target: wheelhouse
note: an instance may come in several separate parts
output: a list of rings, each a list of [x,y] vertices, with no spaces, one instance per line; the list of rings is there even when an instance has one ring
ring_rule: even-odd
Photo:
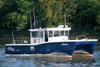
[[[72,28],[68,27],[67,28],[65,27],[58,27],[56,28],[45,28],[41,29],[43,28],[36,29],[32,29],[28,30],[30,31],[30,40],[31,42],[29,43],[33,44],[40,43],[49,42],[53,42],[64,41],[68,40],[69,32],[69,30]]]

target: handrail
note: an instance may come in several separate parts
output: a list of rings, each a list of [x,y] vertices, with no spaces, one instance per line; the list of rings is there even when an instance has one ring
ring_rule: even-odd
[[[79,37],[82,37],[81,39],[89,39],[86,37],[86,35],[80,35],[76,37],[76,40],[79,40]],[[84,38],[83,37],[84,37]]]

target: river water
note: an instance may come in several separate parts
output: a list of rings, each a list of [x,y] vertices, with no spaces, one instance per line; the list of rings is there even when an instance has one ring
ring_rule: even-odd
[[[4,52],[4,48],[0,48],[0,67],[100,67],[100,51],[99,50],[94,52],[94,56],[95,62],[93,63],[76,63],[74,62],[75,63],[68,62],[62,63],[58,62],[60,63],[53,62],[39,61],[32,59],[18,58],[11,57],[7,57]]]

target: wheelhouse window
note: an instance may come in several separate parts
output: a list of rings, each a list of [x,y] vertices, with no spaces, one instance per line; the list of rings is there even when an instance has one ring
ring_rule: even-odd
[[[61,31],[61,36],[68,36],[68,31]]]
[[[54,36],[60,36],[60,31],[54,31]]]
[[[54,31],[54,36],[68,36],[68,31]]]
[[[38,36],[42,38],[43,36],[43,31],[39,31],[38,35],[40,35]]]
[[[53,37],[53,31],[49,31],[49,37]]]
[[[38,31],[33,31],[32,34],[32,38],[35,38],[36,37],[37,39],[38,35]]]
[[[32,37],[35,38],[43,37],[43,31],[33,31],[32,33]]]
[[[59,35],[63,36],[64,35],[64,31],[61,31],[61,34]]]

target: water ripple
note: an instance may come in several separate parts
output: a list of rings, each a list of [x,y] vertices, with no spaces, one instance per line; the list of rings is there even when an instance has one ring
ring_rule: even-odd
[[[4,49],[5,48],[1,48],[0,51],[0,67],[100,67],[100,51],[95,51],[94,56],[94,57],[96,61],[95,63],[74,63],[70,62],[62,63],[58,63],[52,62],[42,61],[30,59],[21,58],[17,59],[19,58],[9,57],[5,56]]]

